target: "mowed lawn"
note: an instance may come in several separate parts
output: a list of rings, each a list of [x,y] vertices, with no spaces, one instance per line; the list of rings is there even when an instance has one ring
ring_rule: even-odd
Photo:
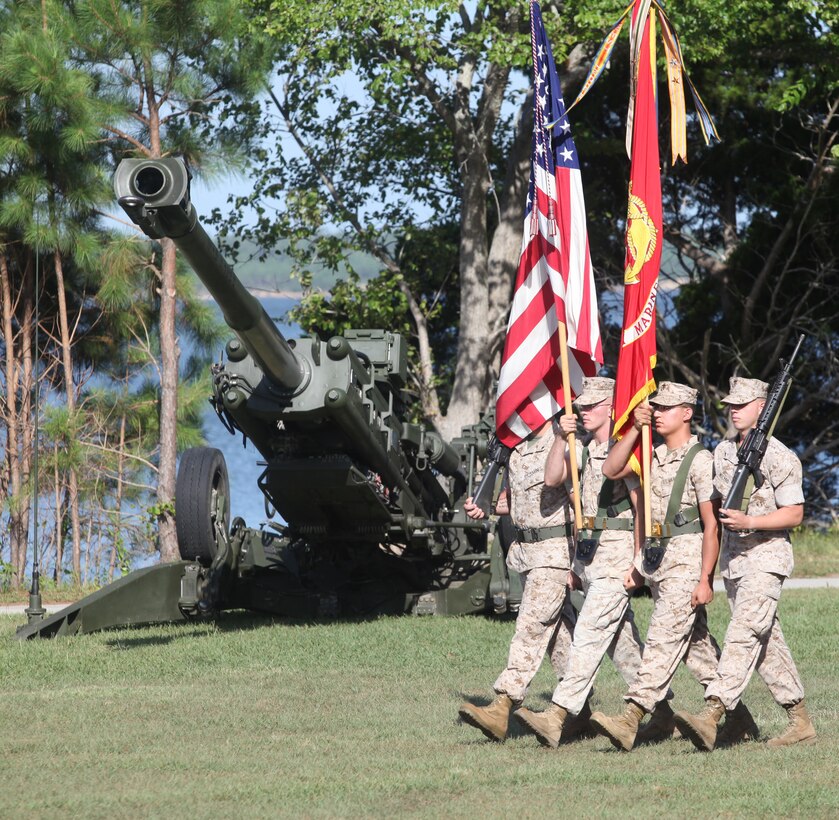
[[[839,816],[839,590],[787,590],[780,603],[784,629],[802,674],[820,741],[814,746],[773,751],[758,742],[702,755],[685,741],[672,741],[624,754],[599,737],[548,750],[518,731],[503,745],[489,743],[474,729],[458,724],[457,709],[463,697],[485,697],[505,658],[513,621],[484,618],[391,618],[323,623],[288,622],[230,613],[216,623],[115,631],[94,635],[20,644],[11,638],[19,618],[0,617],[0,722],[2,737],[0,817],[433,817],[644,817]],[[756,676],[745,697],[766,736],[781,731],[786,719]],[[607,660],[596,685],[595,706],[609,712],[621,709],[622,683]],[[674,684],[677,707],[700,708],[700,687],[682,667]],[[553,685],[549,665],[542,667],[527,701],[538,708],[547,703]],[[726,601],[719,595],[710,608],[712,628],[721,641],[727,621]],[[650,600],[635,601],[641,628],[649,621]]]

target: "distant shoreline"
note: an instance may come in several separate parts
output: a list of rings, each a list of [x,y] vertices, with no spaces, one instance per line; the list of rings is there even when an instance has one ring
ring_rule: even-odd
[[[300,291],[273,290],[273,289],[257,287],[247,287],[246,285],[247,290],[257,296],[263,298],[277,298],[294,300],[299,301],[303,298],[304,294]],[[196,297],[203,301],[215,301],[210,293],[204,290]],[[327,291],[320,289],[311,289],[311,293],[325,294]]]

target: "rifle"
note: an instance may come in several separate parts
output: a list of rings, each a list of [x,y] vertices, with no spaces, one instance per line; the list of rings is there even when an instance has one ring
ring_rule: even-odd
[[[753,479],[753,486],[758,489],[764,484],[764,478],[760,466],[791,385],[792,379],[792,367],[805,336],[801,333],[794,351],[788,362],[781,361],[781,370],[769,389],[764,407],[754,428],[749,431],[745,440],[738,450],[738,463],[731,486],[723,504],[723,509],[738,509],[745,512],[748,506],[752,490],[748,483]]]
[[[508,465],[511,449],[499,441],[497,436],[493,435],[487,444],[487,465],[483,476],[473,496],[473,503],[483,511],[485,515],[490,515],[496,482],[499,470]]]

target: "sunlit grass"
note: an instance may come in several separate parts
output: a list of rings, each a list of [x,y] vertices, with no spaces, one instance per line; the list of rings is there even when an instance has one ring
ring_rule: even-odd
[[[490,684],[503,665],[513,622],[481,618],[385,618],[358,622],[291,623],[229,613],[216,623],[117,631],[74,638],[19,644],[10,637],[20,618],[0,618],[0,719],[4,741],[1,817],[42,816],[121,817],[418,816],[422,817],[583,816],[835,816],[839,811],[835,761],[839,755],[836,666],[838,652],[839,591],[788,590],[781,600],[784,629],[803,677],[820,738],[814,747],[772,751],[757,743],[704,756],[678,740],[620,755],[603,737],[577,742],[552,753],[517,731],[504,745],[488,744],[476,730],[457,724],[457,707],[464,696],[488,696]],[[786,720],[758,678],[747,689],[747,700],[765,734],[780,731]],[[622,683],[607,661],[597,682],[596,706],[609,712],[621,708]],[[679,707],[700,707],[700,687],[681,669],[674,686]],[[553,684],[548,667],[540,671],[527,701],[538,708],[547,702]],[[710,608],[712,628],[721,640],[728,608],[720,595]],[[635,603],[641,626],[649,619],[650,601]]]
[[[839,575],[839,531],[834,529],[824,532],[819,532],[811,530],[804,530],[794,533],[792,539],[794,551],[795,566],[793,574],[793,578],[819,577]]]

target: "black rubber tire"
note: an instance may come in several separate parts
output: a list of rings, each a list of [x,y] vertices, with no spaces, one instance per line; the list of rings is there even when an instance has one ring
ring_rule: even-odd
[[[215,522],[213,495],[217,491],[223,492],[226,498],[225,521],[230,521],[230,498],[228,473],[223,453],[216,448],[199,447],[188,449],[182,454],[177,474],[175,507],[176,529],[179,551],[183,560],[197,561],[206,566],[210,565],[216,553]]]

